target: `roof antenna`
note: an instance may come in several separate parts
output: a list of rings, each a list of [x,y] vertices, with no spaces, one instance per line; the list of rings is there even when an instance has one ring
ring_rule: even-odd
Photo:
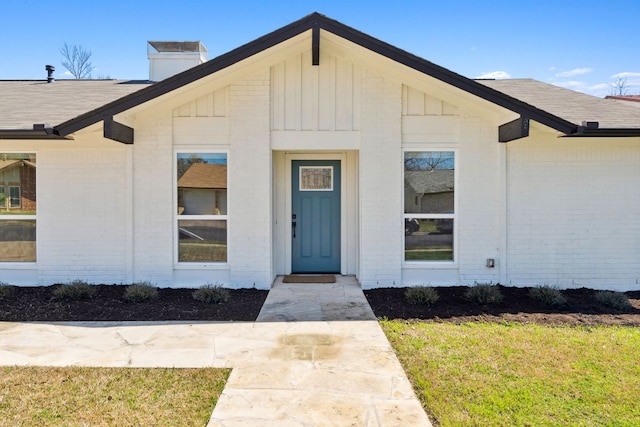
[[[55,80],[53,76],[53,72],[55,71],[55,67],[51,65],[46,65],[45,68],[48,74],[47,79],[47,83],[51,83]]]

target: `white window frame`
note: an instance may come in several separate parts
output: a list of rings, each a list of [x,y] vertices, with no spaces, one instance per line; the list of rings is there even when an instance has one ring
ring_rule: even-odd
[[[203,154],[226,155],[227,165],[227,183],[229,182],[229,150],[194,148],[182,147],[178,150],[174,150],[172,171],[173,181],[173,209],[174,217],[173,224],[174,242],[173,246],[174,250],[174,269],[224,269],[228,268],[229,262],[229,213],[229,189],[227,184],[227,212],[225,215],[182,215],[178,214],[178,189],[177,166],[178,154]],[[180,220],[225,220],[227,227],[227,260],[224,262],[179,262],[179,235],[178,224]]]
[[[22,269],[27,268],[35,268],[39,259],[38,248],[38,244],[39,236],[37,215],[39,211],[36,204],[36,213],[32,215],[3,214],[1,209],[0,212],[0,220],[29,220],[34,221],[36,225],[35,256],[35,261],[15,262],[17,261],[0,261],[0,268],[18,268]],[[3,185],[3,192],[8,200],[4,203],[11,207],[11,187],[20,187],[20,197],[22,196],[22,192],[21,185],[16,185],[8,183],[5,188]],[[28,151],[22,151],[8,150],[4,151],[0,150],[0,154],[34,154],[36,157],[36,165],[37,163],[38,155],[37,151],[30,150]],[[36,166],[36,201],[38,198],[38,194],[39,190],[38,186],[39,178],[39,170]]]
[[[459,161],[458,149],[449,147],[440,147],[426,148],[408,147],[403,149],[402,154],[402,184],[403,182],[402,199],[403,249],[403,264],[405,267],[430,268],[449,268],[458,266],[458,231],[459,227],[458,218],[459,206],[458,202],[459,198],[459,184],[458,179],[459,173],[458,169]],[[405,207],[404,176],[405,170],[404,165],[405,157],[407,152],[449,152],[453,153],[454,161],[454,212],[451,214],[405,213]],[[404,233],[404,222],[406,218],[425,219],[449,219],[453,220],[453,230],[452,241],[453,243],[452,260],[405,260],[406,236]]]

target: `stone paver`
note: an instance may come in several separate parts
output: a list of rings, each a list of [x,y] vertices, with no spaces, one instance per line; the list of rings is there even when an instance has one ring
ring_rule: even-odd
[[[406,376],[375,318],[356,280],[350,277],[339,277],[336,284],[286,284],[276,281],[256,322],[132,322],[0,323],[0,365],[144,367],[233,367],[232,373],[210,419],[209,427],[294,426],[431,426]]]

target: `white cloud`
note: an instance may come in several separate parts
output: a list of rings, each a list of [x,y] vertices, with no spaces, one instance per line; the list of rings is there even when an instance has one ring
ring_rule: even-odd
[[[640,78],[640,72],[620,72],[622,73],[618,73],[611,76],[613,78]]]
[[[510,79],[511,77],[507,72],[503,71],[495,71],[491,72],[488,72],[476,77],[478,79]]]
[[[593,71],[593,69],[591,68],[577,68],[575,69],[558,73],[555,76],[560,78],[573,77],[575,76],[587,74]]]
[[[62,74],[65,76],[73,76],[73,74],[71,72],[67,71],[66,71]]]

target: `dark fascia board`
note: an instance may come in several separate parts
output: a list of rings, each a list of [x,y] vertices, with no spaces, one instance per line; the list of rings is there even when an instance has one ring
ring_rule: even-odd
[[[445,68],[377,39],[316,12],[307,16],[207,62],[171,77],[58,125],[54,129],[55,133],[62,136],[67,135],[98,122],[105,116],[113,116],[221,70],[307,31],[317,28],[327,31],[392,60],[500,106],[566,134],[577,133],[577,125],[453,72]]]
[[[51,132],[51,129],[34,129],[36,130],[28,129],[0,129],[0,139],[21,140],[68,140],[73,139],[66,136],[62,136]]]
[[[574,134],[565,135],[565,137],[640,137],[640,128],[601,128],[591,129],[581,126],[579,126]]]

